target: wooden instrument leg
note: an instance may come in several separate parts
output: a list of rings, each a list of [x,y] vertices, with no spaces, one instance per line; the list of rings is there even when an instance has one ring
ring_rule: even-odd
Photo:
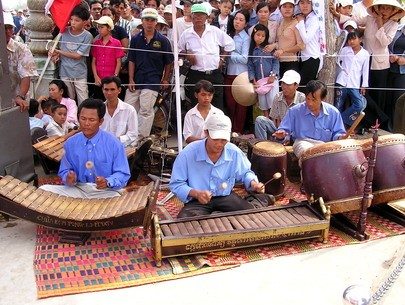
[[[343,232],[359,240],[360,241],[368,240],[370,236],[366,233],[359,233],[356,225],[348,218],[343,214],[339,213],[338,214],[334,214],[331,218],[331,225]]]
[[[153,222],[151,228],[151,240],[152,246],[154,250],[156,266],[161,268],[162,262],[162,247],[161,242],[162,242],[161,238],[161,234],[158,216],[155,214],[153,217]]]
[[[58,242],[61,243],[65,243],[79,245],[84,245],[84,244],[91,235],[91,233],[82,233],[66,232],[60,231],[59,234]]]
[[[405,218],[404,214],[401,213],[396,210],[387,204],[383,204],[381,205],[376,205],[369,208],[369,210],[378,214],[386,218],[403,226],[405,226]]]

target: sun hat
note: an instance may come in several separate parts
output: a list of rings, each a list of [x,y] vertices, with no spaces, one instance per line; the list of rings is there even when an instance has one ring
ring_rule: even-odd
[[[283,76],[279,81],[289,85],[292,84],[296,83],[299,84],[301,79],[301,77],[299,73],[294,70],[289,70],[285,72]]]
[[[114,28],[114,23],[112,19],[110,18],[112,17],[107,16],[103,16],[101,17],[97,20],[93,21],[98,24],[108,25],[112,31]]]
[[[158,19],[157,19],[158,21],[157,22],[161,24],[163,24],[167,26],[168,26],[168,24],[164,17],[160,15],[158,15]]]
[[[353,6],[353,0],[339,0],[339,4],[341,7],[345,7],[350,5]]]
[[[347,20],[343,25],[343,29],[346,29],[346,27],[351,26],[355,29],[359,28],[358,27],[357,23],[353,20],[349,19],[351,20]]]
[[[279,6],[280,7],[285,4],[288,3],[292,4],[294,7],[295,3],[294,0],[281,0]]]
[[[8,12],[3,12],[3,15],[4,25],[12,25],[14,28],[15,26],[12,14]]]
[[[141,19],[148,18],[154,19],[157,20],[159,15],[156,9],[150,8],[146,8],[142,11],[141,18]]]
[[[232,126],[230,118],[222,113],[212,113],[205,121],[203,129],[208,131],[210,138],[215,139],[223,139],[229,141],[230,141],[231,131]]]
[[[373,4],[366,8],[369,15],[376,17],[378,14],[378,8],[376,8],[376,6],[381,5],[388,5],[392,6],[396,8],[395,13],[388,19],[394,20],[398,20],[405,16],[405,9],[403,5],[401,5],[399,1],[395,0],[376,0]]]
[[[191,13],[203,13],[208,15],[207,10],[205,6],[206,5],[200,4],[194,4],[191,8]]]
[[[233,98],[234,98],[237,103],[243,106],[249,106],[254,105],[257,101],[257,94],[254,89],[253,85],[249,80],[247,71],[245,71],[237,76],[234,80],[232,84],[231,90]]]

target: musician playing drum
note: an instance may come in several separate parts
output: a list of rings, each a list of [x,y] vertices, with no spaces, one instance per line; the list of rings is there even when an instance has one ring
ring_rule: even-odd
[[[333,106],[324,101],[327,95],[327,87],[322,81],[316,80],[311,80],[306,87],[306,98],[305,103],[301,103],[289,109],[277,130],[273,136],[281,140],[291,136],[294,140],[293,149],[296,156],[300,158],[304,151],[312,146],[326,142],[342,139],[346,133],[340,112]]]
[[[185,205],[179,213],[178,218],[210,214],[215,211],[225,212],[252,209],[254,206],[248,201],[240,197],[235,193],[232,190],[236,182],[243,182],[247,190],[259,193],[263,193],[264,189],[263,184],[258,181],[257,177],[250,168],[250,163],[242,151],[233,144],[229,143],[231,130],[231,123],[230,118],[220,113],[214,113],[205,120],[204,128],[206,135],[205,139],[190,143],[178,156],[175,161],[170,182],[170,189]],[[268,194],[263,194],[263,203],[267,198]]]
[[[88,99],[79,104],[78,117],[81,131],[67,140],[64,146],[65,154],[62,158],[58,174],[62,179],[64,185],[43,185],[41,189],[62,195],[77,198],[108,198],[115,197],[120,195],[119,190],[125,187],[130,175],[129,167],[124,147],[116,137],[100,129],[106,110],[106,106],[101,100],[95,99]]]

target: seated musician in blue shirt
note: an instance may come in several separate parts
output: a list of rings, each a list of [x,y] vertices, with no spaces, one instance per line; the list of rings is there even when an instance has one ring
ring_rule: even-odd
[[[80,104],[78,110],[78,118],[81,132],[69,138],[64,145],[64,150],[65,154],[62,158],[58,174],[62,179],[64,185],[43,185],[41,189],[67,196],[77,198],[108,198],[120,196],[119,190],[125,187],[130,176],[130,171],[124,147],[122,143],[115,137],[109,133],[100,129],[106,110],[106,106],[101,100],[95,99],[87,99]]]
[[[289,136],[293,137],[294,141],[293,147],[295,155],[300,158],[304,151],[312,146],[326,142],[342,139],[346,133],[341,115],[338,109],[324,101],[327,95],[327,87],[322,81],[316,80],[311,80],[306,87],[306,95],[305,102],[297,105],[289,109],[277,130],[273,135],[277,139],[282,140]]]
[[[178,156],[174,162],[171,179],[169,185],[171,190],[185,205],[179,213],[178,218],[210,214],[215,211],[225,212],[252,209],[254,206],[248,201],[240,197],[232,191],[235,183],[243,183],[248,191],[252,191],[263,194],[264,190],[263,184],[258,181],[257,176],[250,170],[250,163],[242,151],[232,143],[229,143],[231,130],[231,122],[229,118],[223,114],[219,113],[214,113],[209,116],[204,124],[204,128],[206,135],[205,139],[196,141],[189,144],[185,148]]]

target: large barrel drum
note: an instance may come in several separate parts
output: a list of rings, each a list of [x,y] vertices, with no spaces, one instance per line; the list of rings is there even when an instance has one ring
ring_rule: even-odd
[[[275,173],[279,172],[281,175],[281,179],[275,179],[265,186],[265,193],[271,194],[276,197],[280,197],[284,194],[287,160],[287,154],[284,146],[278,143],[269,141],[261,141],[253,145],[252,153],[251,157],[252,169],[258,177],[259,181],[264,183],[270,180]]]

